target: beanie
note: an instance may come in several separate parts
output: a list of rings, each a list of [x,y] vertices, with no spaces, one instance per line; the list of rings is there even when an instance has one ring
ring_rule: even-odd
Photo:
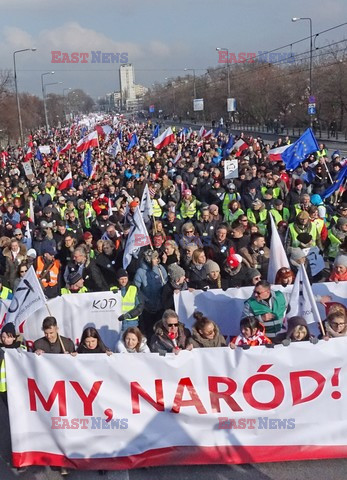
[[[347,255],[338,255],[335,260],[334,265],[335,266],[343,266],[347,268]]]
[[[306,257],[302,249],[300,248],[292,248],[291,250],[290,259],[294,261],[296,261],[304,257]]]
[[[1,331],[1,333],[5,333],[10,334],[14,337],[16,336],[15,327],[13,323],[10,322],[5,324]]]
[[[72,285],[76,283],[80,280],[82,279],[82,277],[80,273],[76,271],[72,272],[68,275],[67,282],[70,285]]]
[[[42,249],[42,254],[43,256],[46,252],[47,253],[53,256],[56,254],[56,250],[54,246],[51,244],[46,244],[48,245],[44,245],[44,247]]]
[[[205,265],[206,273],[209,274],[212,272],[220,272],[220,268],[218,264],[215,262],[211,260],[208,260]]]
[[[302,180],[299,178],[295,180],[294,184],[295,186],[302,185],[303,185],[303,180]]]
[[[309,332],[307,323],[305,319],[303,317],[299,316],[294,316],[288,319],[288,325],[286,337],[289,338],[290,338],[293,333],[294,329],[298,326],[302,326],[306,327],[307,331]]]
[[[174,264],[169,265],[168,270],[168,274],[173,281],[177,280],[182,277],[186,275],[186,274],[185,270],[176,263],[172,263]]]
[[[115,280],[118,280],[123,277],[128,277],[128,273],[126,269],[121,268],[117,270],[115,278],[117,279]]]

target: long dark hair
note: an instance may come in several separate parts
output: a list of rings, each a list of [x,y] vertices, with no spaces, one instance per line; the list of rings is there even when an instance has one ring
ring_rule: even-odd
[[[98,350],[100,350],[104,353],[109,350],[105,345],[102,340],[97,330],[93,327],[88,327],[83,330],[83,331],[77,351],[79,353],[83,353],[83,351],[86,347],[84,344],[85,339],[89,337],[96,338],[98,341],[97,346]]]

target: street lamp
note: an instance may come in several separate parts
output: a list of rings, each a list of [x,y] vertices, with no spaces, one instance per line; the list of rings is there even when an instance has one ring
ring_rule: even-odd
[[[312,26],[312,19],[309,17],[293,17],[291,22],[294,22],[302,20],[308,20],[310,23],[310,55],[309,76],[309,96],[313,95],[312,94],[312,59],[313,47]],[[312,128],[312,115],[310,115],[310,124]]]
[[[47,109],[46,105],[45,90],[44,86],[43,77],[46,75],[51,75],[55,73],[54,71],[49,71],[51,72],[46,72],[41,74],[41,78],[42,92],[44,107],[45,118],[46,128],[47,134],[49,129],[48,122]]]
[[[28,48],[19,50],[13,52],[13,59],[14,71],[15,91],[16,95],[17,111],[19,127],[21,146],[23,143],[23,134],[22,123],[20,105],[19,97],[18,92],[17,78],[16,67],[15,54],[17,53],[29,51],[36,51],[36,48]]]
[[[217,46],[216,51],[226,51],[227,53],[227,89],[228,97],[229,99],[231,95],[230,90],[230,67],[229,56],[229,52],[228,48],[224,48],[218,47]]]
[[[194,93],[194,99],[196,99],[196,80],[195,69],[185,68],[184,67],[184,71],[193,71],[194,81],[193,85]]]

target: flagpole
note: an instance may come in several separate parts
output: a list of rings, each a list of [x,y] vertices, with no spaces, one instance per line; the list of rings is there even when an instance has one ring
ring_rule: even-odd
[[[32,161],[35,173],[35,176],[38,177],[36,166],[35,161],[35,157],[33,157]]]
[[[332,178],[327,166],[326,161],[324,157],[322,157],[324,164],[326,170],[331,183],[333,184],[334,183],[332,179]]]

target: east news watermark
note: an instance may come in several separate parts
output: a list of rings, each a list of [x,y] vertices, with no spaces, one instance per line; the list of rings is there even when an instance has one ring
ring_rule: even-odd
[[[251,52],[232,52],[225,50],[219,50],[218,53],[218,63],[227,64],[256,63],[294,63],[296,55],[292,52],[269,52],[265,51]]]
[[[218,422],[217,429],[230,429],[234,430],[245,429],[271,430],[284,429],[290,430],[295,429],[295,418],[271,418],[267,417],[247,418],[237,418],[239,419],[224,417],[218,417]]]
[[[129,56],[127,52],[116,53],[112,52],[103,52],[100,50],[88,52],[74,52],[70,53],[57,50],[58,51],[51,51],[51,63],[85,63],[104,64],[117,63],[126,64],[129,60]]]

